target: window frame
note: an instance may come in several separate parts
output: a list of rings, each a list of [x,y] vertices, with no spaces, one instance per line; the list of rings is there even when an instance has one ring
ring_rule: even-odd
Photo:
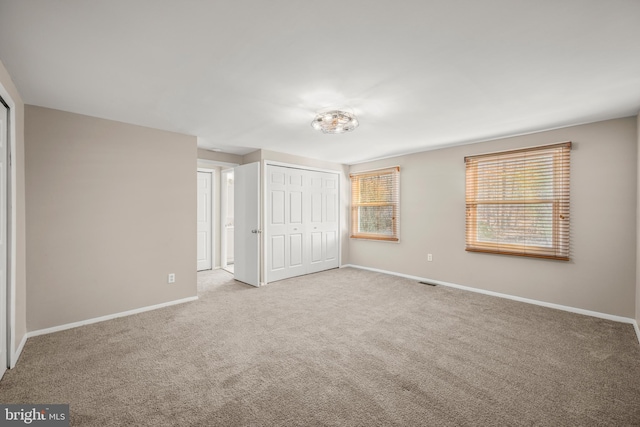
[[[399,238],[400,192],[400,166],[393,166],[395,167],[359,172],[350,174],[351,188],[351,221],[350,238],[354,239],[371,240],[394,242],[399,242]],[[387,206],[392,206],[392,234],[372,233],[359,232],[360,221],[359,220],[359,207],[372,207]],[[365,178],[384,176],[382,175],[392,175],[392,201],[361,202],[355,199],[360,193],[361,180]]]
[[[469,252],[479,252],[570,261],[569,226],[570,172],[570,159],[571,141],[555,144],[465,157],[466,169],[466,187],[465,191],[466,201],[466,224],[465,235],[466,245],[465,250]],[[477,200],[478,188],[481,180],[478,179],[478,165],[484,161],[498,162],[501,157],[517,157],[533,151],[548,151],[553,157],[552,174],[553,197],[547,198],[527,198],[516,200]],[[514,206],[535,205],[551,204],[551,247],[524,243],[520,244],[497,242],[483,242],[478,239],[478,205],[505,205]]]

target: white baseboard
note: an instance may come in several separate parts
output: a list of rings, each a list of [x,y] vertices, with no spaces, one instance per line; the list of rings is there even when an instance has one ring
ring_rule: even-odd
[[[640,330],[635,319],[593,311],[552,303],[526,298],[511,295],[457,284],[410,275],[384,270],[356,265],[347,264],[342,267],[349,267],[387,274],[418,281],[422,281],[435,284],[483,294],[522,302],[560,310],[614,321],[624,323],[633,324],[640,341]]]
[[[635,321],[634,319],[633,324],[637,337],[639,345],[640,343],[640,329],[638,324],[636,320]]]
[[[162,308],[178,304],[194,301],[198,299],[197,295],[192,297],[185,298],[154,305],[117,313],[80,321],[57,326],[33,331],[27,332],[25,339],[37,336],[61,331],[91,324],[114,319],[121,317],[128,316]]]
[[[10,360],[10,364],[9,369],[13,369],[15,366],[19,358],[26,343],[28,336],[28,334],[24,334],[22,339],[18,347],[13,354],[11,359]]]

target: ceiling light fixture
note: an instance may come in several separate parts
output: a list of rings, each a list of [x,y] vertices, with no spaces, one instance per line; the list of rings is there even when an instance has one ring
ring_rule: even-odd
[[[352,131],[359,125],[358,121],[354,115],[348,112],[336,110],[324,112],[317,115],[311,123],[312,127],[317,130],[321,130],[323,133],[334,134],[338,134]]]

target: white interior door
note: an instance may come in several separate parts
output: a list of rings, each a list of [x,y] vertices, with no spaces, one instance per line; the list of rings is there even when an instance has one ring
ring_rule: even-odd
[[[268,281],[274,281],[305,274],[308,261],[308,253],[305,249],[309,243],[308,226],[309,204],[305,192],[307,185],[307,171],[269,165],[267,169],[267,195],[268,199],[267,204],[267,269]]]
[[[198,171],[197,186],[197,271],[208,270],[212,268],[212,196],[213,174],[209,172]]]
[[[235,223],[234,232],[234,275],[235,279],[253,286],[259,286],[260,282],[260,164],[258,162],[234,167],[234,219]]]
[[[6,280],[7,274],[7,177],[7,150],[8,136],[9,110],[0,97],[0,379],[8,367],[7,336],[7,284]]]
[[[310,251],[307,273],[316,272],[339,267],[338,247],[339,237],[339,228],[338,175],[320,172],[309,171],[308,175],[309,183],[310,216],[309,217]]]

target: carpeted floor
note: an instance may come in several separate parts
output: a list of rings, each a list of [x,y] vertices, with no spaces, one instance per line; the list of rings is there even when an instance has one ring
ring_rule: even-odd
[[[0,403],[70,403],[72,425],[111,426],[304,426],[325,425],[368,426],[385,425],[408,426],[640,426],[640,348],[632,326],[453,289],[422,285],[407,279],[347,268],[277,282],[257,289],[233,281],[230,274],[221,270],[199,274],[199,301],[29,339],[16,368],[7,372],[0,384]]]

